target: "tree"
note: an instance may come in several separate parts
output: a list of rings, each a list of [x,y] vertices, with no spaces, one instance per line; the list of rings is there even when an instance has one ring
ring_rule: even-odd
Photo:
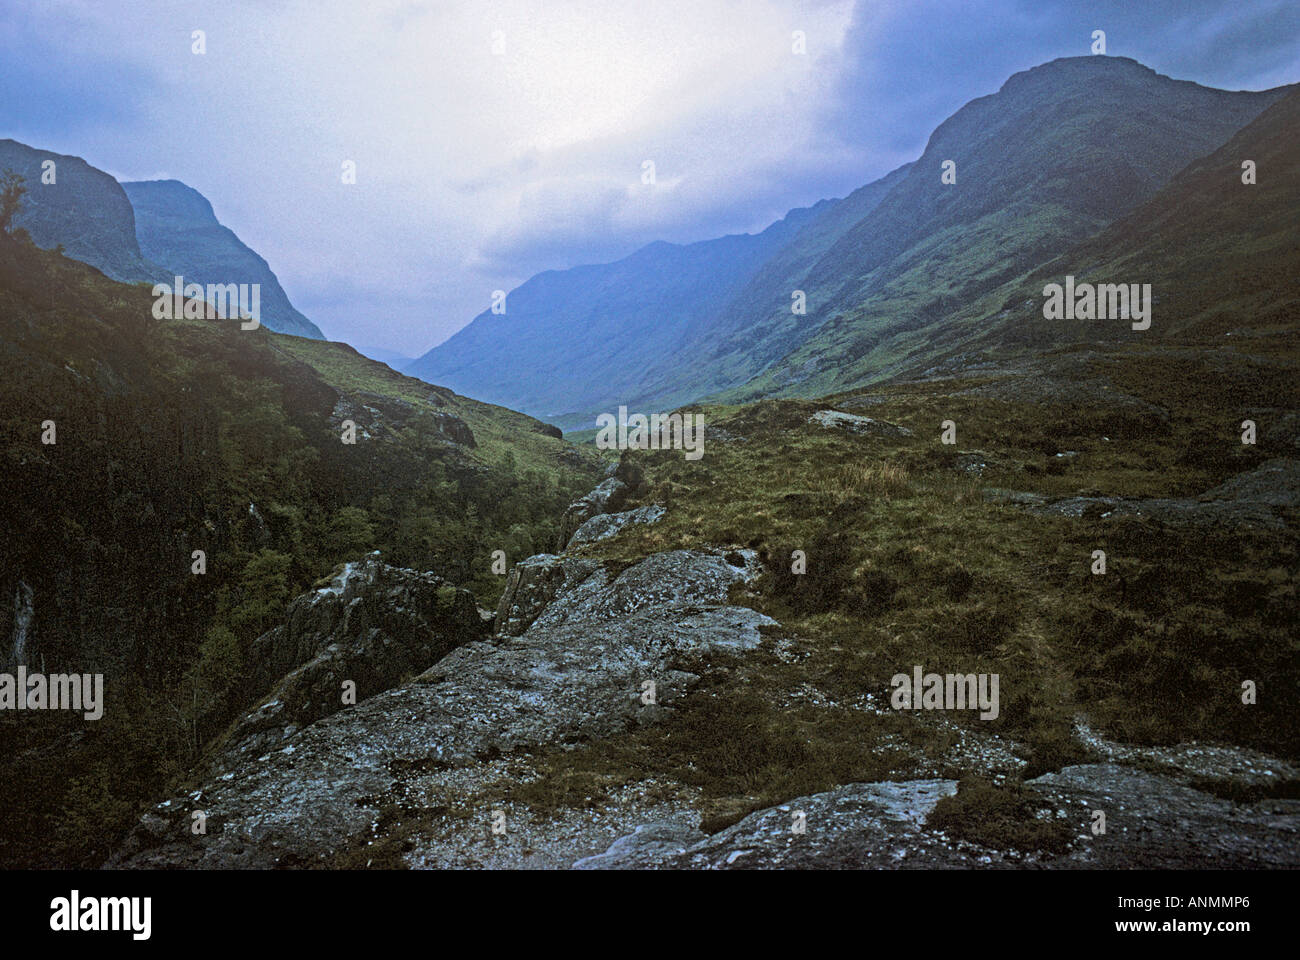
[[[254,637],[267,629],[282,613],[289,596],[288,576],[292,560],[290,556],[268,549],[262,549],[247,562],[241,574],[241,601],[231,613],[231,624]]]
[[[12,222],[20,207],[22,194],[26,193],[25,178],[8,168],[0,178],[0,233],[9,234],[12,228]]]
[[[335,512],[329,525],[328,535],[330,539],[329,551],[333,556],[353,557],[373,549],[375,538],[375,534],[367,511],[358,507],[350,506],[341,508]]]

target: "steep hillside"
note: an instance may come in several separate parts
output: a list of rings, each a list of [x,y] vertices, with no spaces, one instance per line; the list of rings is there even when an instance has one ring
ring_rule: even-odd
[[[825,312],[816,308],[834,293],[811,275],[817,264],[837,242],[875,209],[904,178],[914,165],[908,164],[836,201],[825,201],[811,209],[818,214],[766,262],[715,316],[696,327],[688,347],[671,356],[669,363],[663,365],[661,386],[652,401],[670,407],[715,391],[742,384],[791,351],[815,333]],[[793,291],[803,291],[808,312],[799,316],[792,311]]]
[[[880,369],[880,375],[910,376],[1003,368],[1032,374],[1042,365],[1042,356],[1078,348],[1113,351],[1125,344],[1221,346],[1227,337],[1295,342],[1300,311],[1300,254],[1295,229],[1300,220],[1300,165],[1292,143],[1300,112],[1299,90],[1275,103],[1214,152],[1189,164],[1148,202],[1053,260],[998,287],[952,315],[942,327],[899,335],[890,343],[897,362]],[[1129,320],[1045,319],[1043,287],[1072,275],[1078,284],[1150,284],[1153,303],[1150,329],[1134,331]],[[1256,162],[1256,184],[1242,182],[1244,160]]]
[[[225,284],[260,284],[260,320],[273,331],[320,339],[324,338],[319,328],[293,307],[275,275],[262,257],[242,243],[235,233],[217,221],[209,201],[198,192],[176,180],[124,182],[122,186],[135,211],[136,232],[143,255],[163,269],[165,282],[171,275],[182,275],[187,282]]]
[[[654,243],[617,262],[542,273],[508,294],[505,315],[486,311],[453,337],[404,368],[411,374],[477,397],[520,409],[565,426],[590,426],[593,411],[609,409],[621,402],[643,403],[658,392],[662,373],[699,331],[752,276],[757,267],[815,214],[799,209],[758,235],[736,235],[694,244]]]
[[[1288,93],[1288,87],[1259,93],[1221,91],[1166,77],[1124,58],[1082,57],[1058,60],[1011,77],[998,93],[971,102],[938,128],[909,174],[874,211],[827,251],[810,273],[810,281],[834,292],[817,307],[827,318],[813,337],[751,383],[723,395],[736,399],[779,393],[811,396],[881,378],[900,357],[901,337],[915,342],[942,335],[946,324],[976,298],[1060,254],[1150,198],[1189,162],[1214,151],[1268,106]],[[942,163],[956,162],[956,184],[941,183]]]
[[[60,244],[69,257],[91,264],[113,279],[125,282],[154,281],[161,271],[145,260],[138,245],[134,209],[124,190],[113,177],[80,158],[37,149],[10,139],[0,140],[0,172],[12,170],[25,177],[27,191],[14,225],[26,229],[37,245],[48,250]],[[52,160],[54,183],[42,183],[45,162]]]
[[[565,505],[594,482],[600,463],[594,451],[577,451],[536,420],[401,375],[343,345],[240,328],[234,321],[154,320],[149,289],[112,282],[85,265],[14,239],[0,240],[0,352],[8,372],[0,389],[0,491],[10,506],[0,517],[0,635],[12,642],[4,657],[48,670],[105,674],[106,717],[93,725],[46,713],[0,729],[0,756],[8,758],[1,800],[10,812],[0,836],[0,861],[32,863],[92,860],[139,801],[185,767],[240,709],[264,693],[248,680],[254,641],[282,617],[287,600],[344,563],[378,550],[393,564],[427,570],[493,604],[499,589],[490,554],[501,549],[512,560],[553,547]],[[42,774],[53,754],[60,756],[57,781]],[[351,424],[356,443],[343,442]]]
[[[996,337],[1009,344],[1036,344],[1046,337],[1057,344],[1079,336],[1178,338],[1215,337],[1234,332],[1258,335],[1283,326],[1294,335],[1300,316],[1300,157],[1295,136],[1300,127],[1300,93],[1299,89],[1267,109],[1215,152],[1190,164],[1148,203],[1035,272],[1022,288],[1036,291],[1041,321],[1042,286],[1073,274],[1079,283],[1151,283],[1156,302],[1149,331],[1134,331],[1123,321],[1017,323],[1011,315],[1002,319]],[[1255,163],[1255,184],[1243,182],[1243,161]],[[1007,294],[1018,298],[1018,289]]]

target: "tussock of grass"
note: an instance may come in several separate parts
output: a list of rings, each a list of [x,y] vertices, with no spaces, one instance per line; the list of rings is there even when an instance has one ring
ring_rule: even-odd
[[[944,832],[953,837],[993,848],[1059,854],[1067,850],[1075,833],[1074,826],[1051,815],[1051,811],[1039,811],[1042,800],[1022,785],[1013,783],[999,786],[981,778],[971,777],[960,780],[956,794],[941,799],[925,822],[928,828]]]

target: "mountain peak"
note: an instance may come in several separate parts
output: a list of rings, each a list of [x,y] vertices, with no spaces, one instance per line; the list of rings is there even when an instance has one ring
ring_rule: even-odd
[[[218,222],[210,202],[198,191],[179,180],[165,179],[161,180],[124,181],[122,185],[137,212],[146,207],[164,215],[181,218],[191,221],[209,221],[214,224]]]

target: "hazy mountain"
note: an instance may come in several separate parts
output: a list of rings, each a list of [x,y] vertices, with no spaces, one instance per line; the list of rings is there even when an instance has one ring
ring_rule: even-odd
[[[1149,198],[1189,161],[1213,151],[1286,91],[1227,92],[1165,77],[1130,59],[1097,56],[1061,59],[1015,75],[997,93],[973,100],[936,129],[920,159],[840,200],[797,211],[757,236],[731,237],[679,247],[655,243],[621,262],[537,275],[509,295],[507,316],[486,314],[409,366],[409,372],[451,384],[456,390],[513,406],[570,428],[590,425],[590,414],[622,404],[659,408],[706,396],[743,400],[771,394],[814,395],[869,381],[902,359],[897,345],[919,331],[929,331],[985,293],[1060,254]],[[792,313],[792,294],[800,289],[807,297],[807,315]],[[955,162],[956,184],[941,183],[944,161]]]
[[[92,265],[112,279],[127,282],[171,282],[176,274],[196,283],[259,283],[261,321],[272,330],[320,339],[323,333],[293,306],[265,260],[215,219],[210,203],[196,191],[177,180],[118,183],[114,178],[78,157],[52,153],[9,140],[0,140],[0,171],[11,169],[25,176],[27,189],[15,224],[27,230],[37,245],[48,250],[62,243],[66,256]],[[42,182],[45,161],[54,161],[53,183]]]
[[[135,215],[131,203],[121,185],[114,178],[79,158],[30,147],[11,139],[0,140],[0,171],[13,170],[25,178],[26,193],[14,224],[27,230],[37,245],[48,250],[62,243],[66,255],[96,267],[110,278],[125,282],[153,281],[159,272],[143,258],[137,239]],[[53,183],[42,182],[45,161],[53,161]]]
[[[260,283],[260,320],[272,330],[318,339],[324,338],[322,332],[293,306],[264,258],[246,246],[233,231],[219,223],[208,200],[197,191],[176,180],[126,182],[122,185],[135,211],[136,232],[143,255],[163,268],[165,280],[176,274],[199,284]]]
[[[649,401],[661,391],[659,375],[748,282],[758,268],[822,210],[798,209],[760,234],[731,236],[685,245],[656,241],[618,262],[540,273],[507,295],[505,315],[485,311],[468,326],[405,368],[410,375],[446,384],[461,392],[525,411],[557,423],[589,425],[587,413],[621,403]]]

